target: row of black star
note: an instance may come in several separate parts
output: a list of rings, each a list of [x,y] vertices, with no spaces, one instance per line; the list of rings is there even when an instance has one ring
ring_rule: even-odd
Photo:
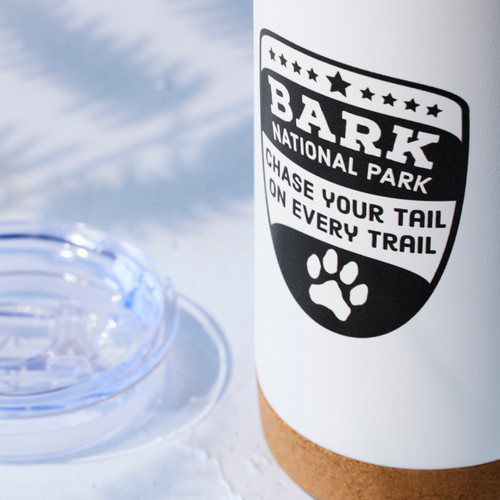
[[[416,112],[420,104],[418,103],[413,98],[410,100],[404,101],[406,110],[410,110]],[[427,106],[427,115],[429,115],[437,117],[442,110],[436,104],[432,106]],[[394,104],[398,99],[394,98],[390,92],[386,96],[381,96],[384,104],[394,106]],[[375,95],[368,87],[361,91],[363,99],[367,99],[371,101]]]
[[[326,76],[331,83],[330,92],[338,92],[347,97],[347,89],[351,84],[343,79],[338,71],[334,76]],[[408,101],[404,101],[406,110],[410,110],[415,112],[420,105],[413,98]],[[389,93],[387,95],[381,96],[385,105],[394,106],[395,102],[399,101]],[[436,117],[442,111],[436,104],[432,106],[427,106],[427,114]],[[375,95],[368,87],[361,91],[363,99],[367,99],[371,101]],[[318,75],[313,68],[307,70],[309,80],[317,81]],[[293,72],[301,75],[302,68],[297,61],[292,63]],[[287,67],[288,61],[282,53],[279,57],[281,67]],[[271,60],[276,61],[276,54],[271,47],[269,51]]]

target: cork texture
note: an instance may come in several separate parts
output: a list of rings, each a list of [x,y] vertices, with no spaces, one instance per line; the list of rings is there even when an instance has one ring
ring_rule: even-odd
[[[383,467],[358,461],[336,454],[317,445],[296,432],[274,412],[259,388],[259,402],[264,433],[269,446],[277,461],[289,476],[300,486],[318,500],[409,500],[413,499],[458,500],[500,500],[500,460],[483,465],[463,468],[439,470],[414,470]]]

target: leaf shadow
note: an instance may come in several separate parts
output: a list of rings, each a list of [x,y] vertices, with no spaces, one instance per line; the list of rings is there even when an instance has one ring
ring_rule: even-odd
[[[109,34],[103,34],[104,19],[95,19],[82,25],[75,22],[76,12],[56,2],[41,3],[31,0],[3,0],[0,14],[0,30],[9,32],[17,42],[14,57],[9,58],[10,69],[35,82],[42,81],[71,96],[70,103],[66,110],[68,129],[72,127],[72,115],[87,113],[98,123],[105,123],[113,135],[129,127],[148,127],[154,121],[175,123],[154,131],[131,144],[123,142],[112,147],[105,153],[100,152],[81,159],[82,146],[77,139],[66,141],[42,153],[37,150],[55,130],[48,124],[47,130],[37,136],[23,134],[22,125],[3,123],[3,135],[0,129],[0,171],[9,181],[0,200],[0,210],[13,202],[22,207],[38,195],[38,216],[79,220],[106,226],[124,220],[134,223],[153,218],[170,227],[181,227],[185,220],[202,217],[206,209],[226,210],[231,202],[252,197],[252,130],[251,103],[246,97],[223,108],[222,101],[216,116],[201,112],[193,117],[187,113],[193,101],[213,98],[211,74],[189,71],[190,77],[176,84],[185,69],[190,69],[191,61],[181,56],[168,61],[167,69],[159,74],[152,69],[156,65],[145,55],[149,39],[134,40],[125,45]],[[226,0],[210,0],[205,3],[196,0],[172,1],[177,7],[179,16],[188,17],[207,39],[218,39],[240,45],[243,57],[251,48],[251,1],[245,0],[234,4]],[[152,148],[161,148],[169,153],[164,165],[170,175],[152,172],[149,177],[138,175],[142,168],[140,155]],[[199,154],[194,158],[185,153],[197,139],[195,130],[225,121],[230,115],[233,121],[224,128],[213,127],[216,131],[198,141]],[[94,173],[105,165],[121,178],[118,185],[93,182]],[[9,138],[16,133],[24,138],[13,147]],[[70,171],[64,173],[59,165],[74,160]],[[27,177],[33,180],[28,186],[20,187]],[[68,175],[73,179],[70,183],[63,182]]]

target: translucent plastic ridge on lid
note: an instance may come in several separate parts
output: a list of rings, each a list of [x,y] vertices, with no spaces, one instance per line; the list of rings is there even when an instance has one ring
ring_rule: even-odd
[[[36,222],[0,223],[0,461],[30,461],[63,455],[87,448],[118,433],[146,408],[155,396],[161,374],[155,369],[164,358],[177,328],[178,314],[176,295],[169,278],[160,267],[139,249],[99,231],[80,224]]]

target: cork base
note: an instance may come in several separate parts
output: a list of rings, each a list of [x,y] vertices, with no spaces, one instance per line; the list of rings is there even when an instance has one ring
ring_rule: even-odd
[[[479,466],[440,470],[411,470],[378,466],[347,458],[320,447],[303,437],[286,424],[272,409],[259,388],[259,402],[264,433],[269,446],[276,459],[285,471],[299,486],[319,500],[409,500],[413,499],[458,500],[500,500],[500,460]]]

